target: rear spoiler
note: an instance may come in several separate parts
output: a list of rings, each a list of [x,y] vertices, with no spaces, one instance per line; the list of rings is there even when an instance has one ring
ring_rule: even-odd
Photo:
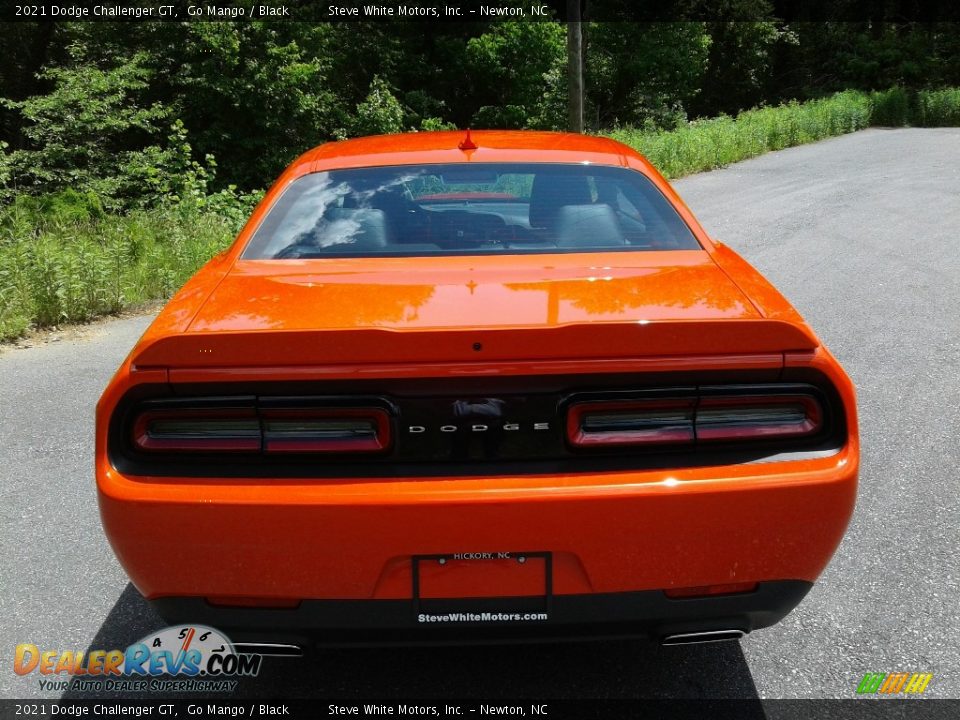
[[[820,344],[807,326],[771,319],[737,320],[657,321],[629,323],[594,323],[545,328],[398,330],[381,329],[271,330],[182,334],[159,338],[135,350],[132,360],[136,367],[197,368],[311,366],[333,364],[476,362],[501,361],[632,358],[667,356],[772,353],[815,350]]]

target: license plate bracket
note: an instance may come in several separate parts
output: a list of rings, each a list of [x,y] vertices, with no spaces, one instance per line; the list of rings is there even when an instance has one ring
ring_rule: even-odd
[[[412,557],[412,593],[414,614],[419,617],[421,613],[446,613],[473,610],[515,613],[536,611],[548,613],[553,592],[552,552],[544,551],[515,552],[511,551],[417,555]]]

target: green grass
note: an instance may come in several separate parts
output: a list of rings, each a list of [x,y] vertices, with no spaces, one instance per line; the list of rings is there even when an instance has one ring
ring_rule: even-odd
[[[151,300],[170,297],[203,263],[230,243],[236,231],[235,223],[213,212],[184,212],[178,208],[134,212],[124,215],[77,216],[36,213],[15,205],[0,212],[0,339],[14,339],[30,328],[81,322]]]
[[[840,92],[828,98],[744,111],[735,118],[725,116],[691,122],[675,130],[657,132],[623,127],[607,135],[638,150],[669,179],[717,168],[771,151],[807,143],[873,126],[960,126],[960,89],[912,92],[899,88],[870,93],[855,91]]]
[[[170,297],[209,257],[228,245],[251,207],[248,202],[209,203],[207,210],[179,206],[117,214],[106,213],[95,197],[69,192],[38,198],[23,195],[0,211],[0,341],[18,337],[29,329],[84,321],[148,301]],[[874,126],[960,126],[960,89],[913,92],[897,88],[873,93],[846,91],[824,99],[745,111],[737,116],[695,121],[667,133],[621,128],[608,135],[641,151],[668,179],[715,168],[768,152]]]
[[[693,122],[670,132],[640,132],[630,128],[614,131],[610,136],[638,150],[669,179],[720,167],[770,151],[806,143],[868,127],[870,118],[870,99],[862,93],[846,92],[829,98],[800,104],[795,102],[786,105],[743,112],[734,119],[726,116]]]

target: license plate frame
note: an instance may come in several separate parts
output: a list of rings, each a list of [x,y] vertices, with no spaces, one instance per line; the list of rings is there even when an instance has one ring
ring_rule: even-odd
[[[468,609],[479,609],[509,612],[541,612],[549,614],[551,610],[553,593],[553,554],[549,551],[509,551],[511,552],[468,553],[468,555],[490,555],[490,557],[463,558],[461,553],[442,553],[415,555],[411,556],[412,568],[412,599],[413,613],[415,618],[423,612],[438,613]],[[479,597],[423,597],[421,571],[422,564],[429,562],[436,563],[467,560],[478,565],[486,562],[510,560],[523,563],[531,559],[537,559],[543,561],[543,594],[509,595],[487,595]]]

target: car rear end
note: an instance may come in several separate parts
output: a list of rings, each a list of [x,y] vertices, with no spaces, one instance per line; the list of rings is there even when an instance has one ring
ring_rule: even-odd
[[[471,239],[464,253],[436,238],[458,238],[459,218],[481,202],[509,228],[517,211],[501,184],[467,197],[442,187],[423,191],[437,252],[424,250],[423,235],[402,254],[391,248],[337,255],[303,234],[271,250],[287,258],[234,257],[215,261],[170,304],[111,382],[98,406],[97,479],[102,519],[112,546],[137,588],[170,620],[206,623],[247,640],[346,642],[480,640],[567,636],[642,635],[670,643],[731,638],[777,622],[800,601],[832,557],[850,518],[856,494],[859,449],[853,387],[841,367],[780,296],[732,252],[703,240],[696,248],[626,252],[633,246],[561,248],[566,228],[546,237],[532,221],[509,240]],[[324,228],[347,219],[366,243],[387,211],[348,207],[327,215]],[[558,222],[608,230],[613,213],[571,199]]]

